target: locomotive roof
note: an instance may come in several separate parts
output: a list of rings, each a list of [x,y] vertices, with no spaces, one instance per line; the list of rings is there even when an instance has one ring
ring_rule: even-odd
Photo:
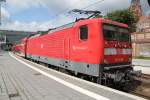
[[[75,22],[72,22],[67,24],[54,28],[50,29],[47,31],[38,31],[37,34],[31,36],[28,38],[32,38],[36,37],[47,34],[58,31],[64,29],[73,27],[73,26]]]
[[[73,26],[75,22],[71,22],[71,23],[66,24],[55,28],[49,31],[51,34],[51,32],[55,32],[60,30],[73,27]]]
[[[42,31],[36,32],[38,33],[29,37],[30,38],[32,38],[47,34],[48,34],[59,31],[64,29],[73,27],[73,26],[76,22],[80,22],[80,20],[78,21],[69,23],[55,28],[50,29],[47,31]],[[126,27],[127,29],[128,25],[118,22],[110,20],[110,19],[96,18],[92,18],[94,19],[85,19],[81,21],[88,21],[86,22],[91,21],[89,22],[96,20],[94,21],[98,20],[103,22],[106,23],[117,25],[124,27]]]

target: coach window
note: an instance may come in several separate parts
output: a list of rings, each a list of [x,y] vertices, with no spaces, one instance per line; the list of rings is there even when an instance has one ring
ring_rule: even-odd
[[[86,41],[88,38],[88,26],[84,25],[85,26],[81,26],[80,29],[79,33],[80,39],[81,40]]]

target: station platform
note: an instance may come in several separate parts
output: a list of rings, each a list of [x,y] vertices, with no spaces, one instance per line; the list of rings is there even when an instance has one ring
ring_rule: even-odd
[[[73,76],[67,75],[63,73],[53,70],[29,61],[15,55],[11,53],[5,52],[0,52],[0,100],[145,100],[143,98],[129,94],[113,89],[97,84],[80,79]]]
[[[145,74],[150,75],[150,60],[137,59],[133,59],[132,63],[134,66],[134,70],[141,70],[143,74]]]
[[[150,67],[150,60],[138,59],[133,59],[132,62],[133,65],[143,66],[148,67]]]

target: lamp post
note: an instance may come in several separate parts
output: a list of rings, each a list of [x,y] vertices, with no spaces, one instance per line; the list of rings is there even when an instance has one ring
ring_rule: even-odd
[[[1,8],[2,2],[6,2],[6,0],[0,0],[0,25],[3,23],[1,22],[2,20]]]

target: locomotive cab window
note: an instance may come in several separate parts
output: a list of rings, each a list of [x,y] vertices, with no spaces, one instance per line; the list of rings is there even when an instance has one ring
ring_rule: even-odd
[[[88,26],[84,25],[85,26],[81,26],[79,32],[79,36],[80,40],[83,40],[84,41],[88,39]]]
[[[131,41],[130,37],[131,39],[129,32],[130,31],[126,28],[124,28],[117,26],[110,25],[104,24],[103,29],[103,35],[105,40],[110,41],[115,41],[126,42],[130,42]]]

